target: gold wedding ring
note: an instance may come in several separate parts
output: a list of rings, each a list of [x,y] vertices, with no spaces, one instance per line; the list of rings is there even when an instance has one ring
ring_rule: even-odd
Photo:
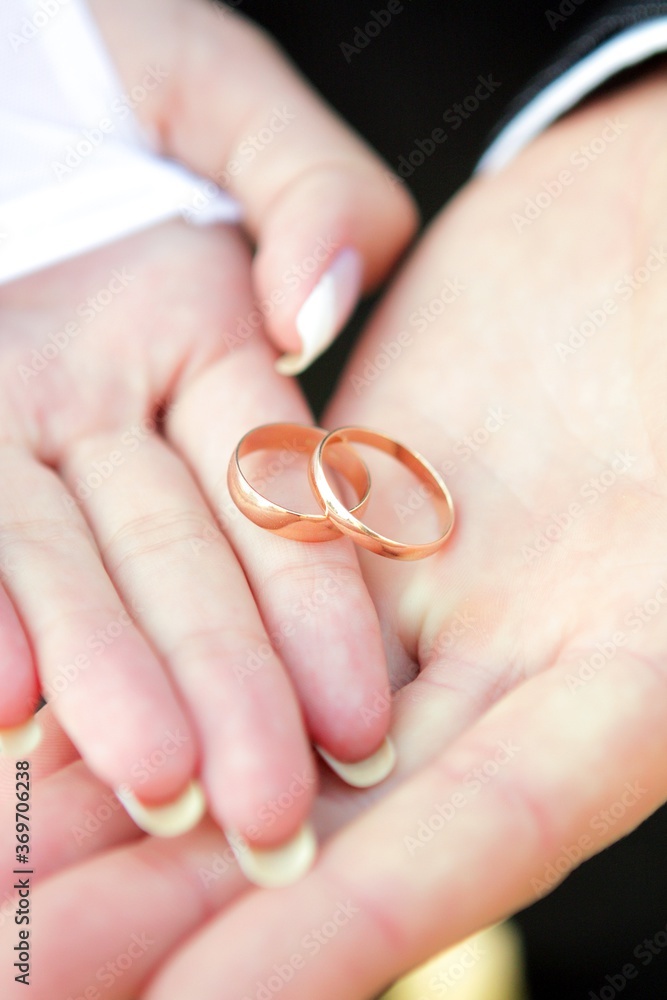
[[[331,432],[320,442],[313,453],[309,469],[309,477],[314,493],[329,518],[343,534],[350,536],[356,544],[388,558],[407,561],[424,558],[434,553],[444,544],[454,527],[454,510],[452,498],[444,482],[432,465],[422,456],[385,435],[359,427],[345,427]],[[369,445],[393,457],[411,471],[430,491],[430,498],[435,506],[441,520],[441,533],[434,541],[418,544],[395,541],[371,529],[362,522],[338,499],[327,478],[323,465],[328,449],[346,443],[353,443]]]
[[[275,423],[257,427],[242,438],[231,458],[228,470],[228,487],[233,501],[246,517],[261,527],[283,537],[297,540],[315,542],[332,540],[341,536],[341,532],[325,514],[301,513],[279,505],[262,496],[250,483],[241,469],[241,460],[251,453],[262,450],[276,450],[280,452],[310,454],[328,433],[320,428],[288,423]],[[353,449],[343,446],[330,449],[327,455],[327,463],[347,479],[355,491],[359,502],[352,510],[361,513],[368,504],[370,489],[370,476],[366,466]]]
[[[385,557],[406,561],[422,559],[438,551],[451,534],[455,519],[453,502],[447,486],[436,470],[423,456],[381,433],[358,427],[347,427],[328,432],[319,428],[285,423],[276,423],[255,428],[242,438],[231,458],[228,471],[228,485],[233,502],[254,523],[281,536],[302,541],[327,541],[347,535],[357,544]],[[393,457],[415,475],[426,488],[439,516],[441,532],[435,540],[425,543],[405,543],[391,539],[371,529],[359,519],[368,504],[370,489],[370,475],[366,465],[352,448],[352,444],[369,445]],[[284,452],[310,454],[309,481],[314,494],[323,510],[322,514],[301,513],[279,505],[262,496],[250,483],[242,472],[240,461],[255,450],[280,450]],[[354,488],[359,503],[350,509],[338,498],[327,477],[325,465],[341,473]]]

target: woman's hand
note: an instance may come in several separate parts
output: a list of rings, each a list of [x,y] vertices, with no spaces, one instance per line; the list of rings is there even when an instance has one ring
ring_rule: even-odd
[[[18,815],[29,823],[28,847],[22,846],[29,863],[4,866],[0,880],[0,947],[5,960],[0,976],[3,998],[18,1000],[27,991],[36,1000],[73,997],[88,1000],[135,1000],[148,976],[166,960],[183,938],[210,915],[240,896],[248,887],[219,828],[208,819],[187,835],[168,840],[142,836],[112,792],[84,764],[48,706],[37,715],[45,735],[28,768],[0,757],[0,846],[10,862],[17,852],[16,819],[17,791],[24,803],[27,784],[29,810]],[[23,885],[22,904],[16,888],[20,879]],[[23,922],[14,922],[17,909]]]
[[[244,210],[247,234],[259,244],[254,260],[240,232],[171,223],[0,288],[0,675],[4,695],[0,711],[0,737],[7,753],[23,755],[35,733],[28,721],[42,687],[76,746],[99,778],[124,790],[124,802],[144,828],[172,834],[196,823],[204,802],[192,780],[200,770],[214,817],[257,847],[275,847],[296,835],[308,815],[315,783],[309,738],[346,764],[365,759],[383,745],[389,710],[368,730],[357,710],[385,687],[383,654],[375,615],[350,544],[306,545],[275,539],[244,520],[229,501],[225,479],[228,458],[239,438],[254,425],[284,419],[310,423],[310,415],[295,386],[274,372],[275,355],[262,331],[262,312],[275,342],[299,355],[281,370],[303,367],[327,345],[353,309],[359,288],[372,286],[393,263],[412,231],[416,217],[410,199],[387,183],[383,165],[316,97],[263,35],[230,11],[196,0],[136,4],[94,0],[92,7],[129,93],[151,65],[160,67],[164,81],[136,111],[163,153],[228,183]],[[251,138],[269,128],[277,107],[286,108],[289,118],[253,156]],[[312,841],[305,835],[294,844],[296,870],[312,856]],[[392,755],[375,761],[377,778]]]
[[[414,232],[417,216],[413,201],[374,152],[336,116],[291,65],[266,34],[227,6],[206,0],[142,0],[89,0],[128,93],[141,84],[148,66],[159,66],[164,80],[135,111],[163,154],[176,159],[224,187],[241,203],[244,228],[257,247],[251,271],[256,304],[228,334],[241,341],[264,324],[270,339],[287,354],[278,363],[283,375],[303,371],[332,342],[351,314],[362,290],[371,290],[389,272]],[[184,206],[185,214],[196,221],[203,206]]]
[[[279,539],[246,520],[232,504],[226,486],[227,462],[238,440],[250,427],[276,420],[310,423],[310,415],[295,383],[274,372],[275,350],[258,334],[233,351],[225,343],[225,331],[252,309],[249,254],[242,237],[231,228],[194,229],[181,222],[164,225],[0,289],[0,566],[2,570],[0,675],[3,694],[0,723],[5,730],[26,720],[40,685],[63,726],[96,776],[115,789],[144,828],[171,835],[192,825],[201,814],[201,794],[189,782],[200,774],[214,819],[263,849],[278,846],[296,835],[309,814],[316,786],[310,739],[346,763],[368,758],[382,744],[389,722],[388,708],[370,729],[358,713],[386,688],[386,668],[377,619],[350,543],[341,539],[320,545]],[[312,858],[312,841],[303,833],[279,872],[265,878],[293,878]],[[248,854],[246,867],[251,877],[261,878]]]

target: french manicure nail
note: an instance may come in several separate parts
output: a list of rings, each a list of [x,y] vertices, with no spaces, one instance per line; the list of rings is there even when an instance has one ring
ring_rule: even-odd
[[[0,729],[0,752],[5,756],[18,759],[28,755],[35,750],[42,740],[42,731],[38,722],[34,718],[25,723],[16,727]]]
[[[379,749],[369,757],[356,763],[345,763],[338,760],[321,747],[316,745],[317,751],[335,773],[349,785],[359,788],[368,788],[381,782],[390,774],[396,764],[396,753],[394,745],[390,738],[386,737]]]
[[[117,791],[118,797],[129,815],[138,826],[147,833],[158,837],[167,838],[179,836],[193,829],[203,817],[206,811],[206,801],[201,784],[193,779],[178,798],[169,803],[157,806],[149,806],[139,801],[128,788]]]
[[[242,871],[253,884],[265,888],[277,888],[290,885],[300,880],[310,869],[315,859],[317,851],[317,842],[312,826],[305,822],[294,838],[282,845],[268,849],[251,847],[241,834],[228,832],[227,837]]]
[[[346,323],[353,311],[359,298],[362,284],[363,264],[361,254],[353,247],[346,247],[338,253],[331,265],[315,286],[301,307],[296,318],[296,327],[302,345],[300,353],[286,354],[277,360],[276,369],[280,374],[292,376],[299,374],[309,367],[312,362],[323,353]]]

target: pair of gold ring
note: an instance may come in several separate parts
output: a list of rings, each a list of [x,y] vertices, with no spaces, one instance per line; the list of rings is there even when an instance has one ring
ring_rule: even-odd
[[[233,501],[246,517],[261,527],[287,538],[315,542],[332,540],[346,534],[357,544],[378,554],[398,560],[417,560],[435,553],[446,541],[454,526],[454,508],[450,494],[442,478],[424,457],[381,433],[358,427],[347,427],[328,432],[320,428],[287,423],[276,423],[255,428],[242,438],[231,458],[228,470],[228,486]],[[369,445],[392,456],[410,470],[426,487],[440,517],[441,531],[435,541],[413,544],[393,540],[371,529],[359,519],[370,499],[371,480],[368,468],[350,443]],[[309,476],[310,485],[323,513],[319,514],[301,513],[279,505],[262,496],[250,483],[241,469],[241,459],[256,451],[283,449],[289,435],[289,450],[310,455]],[[324,467],[324,462],[347,480],[354,489],[358,502],[350,509],[339,499],[328,481]]]

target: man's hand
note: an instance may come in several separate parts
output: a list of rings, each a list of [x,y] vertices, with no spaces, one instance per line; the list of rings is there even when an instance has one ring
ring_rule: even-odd
[[[476,180],[436,222],[378,313],[344,377],[327,424],[358,423],[376,428],[419,450],[442,471],[451,488],[459,517],[453,539],[437,556],[414,565],[393,564],[362,552],[363,569],[380,614],[396,686],[394,732],[406,781],[330,841],[311,876],[277,896],[259,892],[213,921],[169,962],[145,994],[148,1000],[175,1000],[189,990],[204,1000],[218,996],[221,982],[230,996],[251,997],[282,967],[295,970],[281,994],[290,1000],[364,1000],[421,959],[544,894],[573,867],[631,830],[665,800],[667,593],[665,386],[667,257],[667,84],[664,73],[584,108],[547,132],[501,176]],[[372,470],[378,502],[367,520],[385,531],[418,537],[431,530],[428,497],[386,465]],[[306,951],[307,934],[329,927],[322,947]],[[341,902],[354,915],[331,931]],[[256,940],[259,926],[267,943],[258,954]]]

